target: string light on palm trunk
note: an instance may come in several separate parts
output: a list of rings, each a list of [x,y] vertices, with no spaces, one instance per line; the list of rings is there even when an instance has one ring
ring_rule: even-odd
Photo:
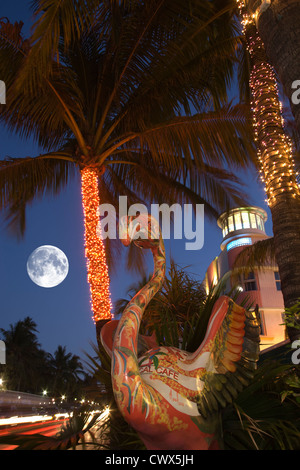
[[[277,195],[283,192],[289,192],[294,197],[300,194],[296,179],[296,175],[293,158],[293,148],[291,140],[284,130],[284,121],[281,112],[282,107],[278,97],[277,81],[271,66],[265,62],[254,66],[251,73],[250,84],[253,98],[252,107],[254,125],[255,137],[258,144],[258,159],[261,171],[261,178],[265,185],[269,205],[274,205]]]
[[[245,31],[245,27],[246,29],[247,25],[255,23],[257,20],[258,13],[258,9],[253,13],[251,14],[247,11],[246,4],[245,0],[236,0],[237,6],[241,17],[241,21],[243,28],[243,34]]]
[[[82,196],[82,200],[84,216],[85,236],[85,253],[87,260],[88,281],[90,286],[91,298],[91,304],[94,321],[106,320],[111,318],[111,306],[108,269],[106,260],[106,256],[103,241],[98,235],[99,231],[98,225],[99,221],[98,208],[100,204],[98,188],[98,176],[96,170],[90,167],[86,167],[81,172]]]
[[[252,60],[252,69],[250,77],[250,86],[252,97],[252,110],[254,129],[261,180],[264,182],[267,197],[266,201],[271,208],[278,200],[278,196],[283,194],[297,198],[300,194],[293,157],[293,146],[290,138],[284,128],[284,120],[282,114],[282,104],[279,98],[279,93],[276,76],[272,67],[266,59],[263,43],[257,31],[255,23],[258,13],[250,14],[245,7],[245,1],[239,0],[237,2],[242,20],[243,32],[246,38],[248,51]]]

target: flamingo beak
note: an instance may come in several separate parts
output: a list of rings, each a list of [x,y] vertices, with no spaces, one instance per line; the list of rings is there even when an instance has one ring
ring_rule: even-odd
[[[122,238],[121,241],[122,242],[125,247],[126,245],[126,247],[130,245],[131,241],[129,237],[125,238],[127,239]]]

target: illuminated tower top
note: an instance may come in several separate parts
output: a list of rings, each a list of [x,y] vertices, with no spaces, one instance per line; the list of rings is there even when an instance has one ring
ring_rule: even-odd
[[[218,220],[218,225],[222,230],[223,238],[220,249],[229,251],[234,248],[245,245],[250,245],[259,239],[267,238],[264,225],[267,219],[267,214],[262,208],[250,206],[252,207],[244,207],[232,209],[222,214]]]

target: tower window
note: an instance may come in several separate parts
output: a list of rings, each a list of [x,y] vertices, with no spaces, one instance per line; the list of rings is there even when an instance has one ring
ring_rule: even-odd
[[[264,230],[263,223],[263,222],[260,216],[256,215],[257,223],[257,225],[258,229],[263,231]]]
[[[228,233],[228,228],[226,222],[223,226],[223,237],[225,237]]]
[[[233,216],[229,216],[231,217],[228,217],[228,228],[229,232],[235,231],[234,230],[234,223]]]
[[[281,291],[281,282],[279,274],[279,272],[277,271],[274,272],[276,287],[277,291]]]
[[[247,291],[255,291],[257,290],[257,286],[255,276],[253,272],[250,272],[247,277],[244,274],[244,290]]]
[[[238,212],[234,214],[235,225],[235,229],[238,230],[242,229],[242,225],[241,216],[240,212]]]
[[[249,213],[247,212],[242,212],[241,215],[242,216],[243,228],[250,228]]]
[[[222,221],[222,226],[220,225],[222,229],[223,234],[223,238],[227,237],[231,232],[240,230],[245,229],[243,230],[252,229],[258,229],[264,232],[264,222],[262,216],[253,211],[247,210],[242,208],[239,210],[234,210],[228,217],[224,217]]]
[[[257,228],[256,219],[255,214],[251,213],[250,214],[251,228]]]

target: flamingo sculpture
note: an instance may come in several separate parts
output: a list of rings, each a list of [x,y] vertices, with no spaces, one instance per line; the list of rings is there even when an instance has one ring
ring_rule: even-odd
[[[259,354],[259,320],[254,312],[247,311],[225,296],[220,297],[214,306],[203,342],[193,354],[176,348],[156,345],[153,338],[141,338],[150,349],[140,355],[138,351],[139,337],[139,329],[143,313],[149,302],[162,286],[165,275],[165,257],[164,244],[157,221],[147,214],[136,217],[124,217],[120,223],[120,237],[126,247],[132,240],[137,245],[152,251],[154,262],[154,272],[151,280],[134,296],[125,309],[120,320],[109,322],[101,329],[101,342],[112,358],[112,384],[116,402],[124,418],[138,433],[148,450],[209,450],[222,448],[220,417],[220,410],[234,400],[243,387],[247,386],[253,376]]]

